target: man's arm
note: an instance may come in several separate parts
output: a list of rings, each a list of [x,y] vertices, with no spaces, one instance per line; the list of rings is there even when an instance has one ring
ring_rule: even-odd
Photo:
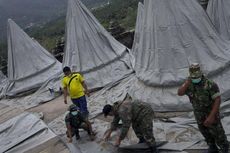
[[[214,102],[213,101],[212,109],[210,113],[206,119],[204,123],[205,126],[208,127],[215,123],[216,121],[216,119],[219,113],[220,103],[221,105],[221,100],[219,88],[217,84],[215,83],[213,83],[209,92],[210,92],[211,97]]]
[[[191,79],[187,79],[183,84],[178,90],[178,95],[181,96],[185,95],[186,91],[188,88],[191,82]]]
[[[89,96],[90,96],[90,93],[89,92],[86,84],[84,80],[82,83],[83,88],[84,87],[86,95]]]
[[[204,123],[205,126],[208,127],[215,123],[217,115],[218,115],[221,101],[221,99],[219,95],[217,98],[215,98],[212,108],[211,112],[210,113]]]
[[[91,123],[87,120],[83,121],[85,122],[89,129],[90,133],[90,135],[93,135],[94,134],[92,128]]]
[[[104,134],[104,139],[107,141],[110,137],[112,132],[117,129],[119,121],[120,121],[120,117],[117,115],[115,115],[112,122],[111,123],[110,129],[107,130]]]
[[[63,88],[64,98],[64,103],[67,104],[67,98],[68,92],[67,91],[67,87],[65,87]]]
[[[69,141],[67,142],[72,143],[72,129],[69,123],[66,124],[67,129],[67,133],[69,138]]]
[[[117,138],[115,145],[115,146],[119,146],[121,142],[126,136],[131,125],[132,120],[131,117],[131,113],[128,109],[125,111],[120,112],[120,114],[122,122],[122,126],[120,136],[118,137]]]

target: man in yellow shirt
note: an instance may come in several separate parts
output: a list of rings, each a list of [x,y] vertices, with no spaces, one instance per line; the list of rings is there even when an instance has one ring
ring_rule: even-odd
[[[63,68],[63,72],[65,76],[63,77],[62,82],[63,89],[64,93],[64,103],[67,104],[67,94],[69,93],[71,99],[73,103],[79,107],[80,109],[80,111],[84,117],[88,117],[87,100],[86,102],[85,92],[89,97],[89,93],[86,85],[84,81],[84,79],[82,75],[78,73],[72,73],[70,68],[66,66],[66,67]]]

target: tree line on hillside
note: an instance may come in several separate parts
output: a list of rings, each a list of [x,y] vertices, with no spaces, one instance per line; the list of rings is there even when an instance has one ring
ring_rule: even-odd
[[[121,26],[127,30],[134,29],[136,20],[138,2],[144,0],[110,0],[110,1],[109,5],[105,5],[96,9],[93,9],[92,12],[102,25],[106,28],[108,28],[111,21],[115,21],[119,23]],[[38,26],[29,28],[24,31],[30,35],[30,36],[34,38],[44,47],[49,51],[56,47],[57,42],[62,38],[64,37],[65,29],[65,16],[61,16],[54,20],[53,20],[42,26]],[[0,42],[0,67],[5,63],[4,60],[7,59],[7,47],[6,42],[2,42],[1,44]],[[102,1],[104,0],[97,0],[97,2]]]

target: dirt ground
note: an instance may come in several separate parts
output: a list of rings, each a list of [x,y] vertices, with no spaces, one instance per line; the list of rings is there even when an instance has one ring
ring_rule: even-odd
[[[43,120],[44,122],[48,124],[50,122],[56,118],[63,114],[67,111],[68,107],[71,103],[71,101],[72,100],[68,99],[68,103],[66,104],[64,104],[64,101],[62,96],[59,97],[51,101],[40,105],[33,108],[28,109],[27,111],[32,112],[43,112],[44,117]]]

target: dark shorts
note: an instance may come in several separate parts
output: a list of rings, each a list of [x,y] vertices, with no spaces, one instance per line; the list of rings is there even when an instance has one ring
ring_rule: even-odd
[[[71,99],[73,103],[73,104],[77,105],[79,107],[80,111],[84,117],[87,117],[89,112],[88,111],[87,107],[87,103],[85,95],[83,96],[75,99]]]

